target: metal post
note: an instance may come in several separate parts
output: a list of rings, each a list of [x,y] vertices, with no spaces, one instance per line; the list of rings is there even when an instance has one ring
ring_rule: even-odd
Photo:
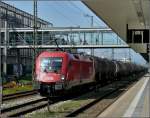
[[[86,14],[85,13],[85,17],[90,17],[91,19],[91,28],[93,28],[93,23],[94,19],[93,21],[93,16]],[[91,55],[94,55],[94,50],[95,49],[91,48]],[[91,32],[91,44],[92,46],[93,35]]]
[[[148,69],[149,67],[148,71],[150,74],[150,50],[147,52],[149,52],[148,56],[149,54],[149,64]],[[149,25],[149,47],[150,45],[150,23]]]
[[[91,28],[93,28],[93,16],[89,16],[91,17]],[[94,50],[95,49],[91,48],[91,55],[94,55]],[[92,46],[93,35],[91,32],[91,44]]]
[[[33,25],[34,30],[33,34],[34,42],[33,40],[34,50],[35,48],[36,43],[37,29],[37,0],[34,0],[34,27]]]
[[[119,45],[119,40],[118,42],[119,38],[118,40],[118,35],[116,35],[117,41],[117,45]]]
[[[1,23],[1,17],[0,20],[0,104],[2,104],[2,96],[3,92],[2,87],[3,83],[2,85],[2,77],[1,74],[2,76],[1,71],[1,63],[2,65],[1,60],[1,32],[2,24],[1,26],[2,21]],[[1,111],[0,109],[0,113],[1,115]]]
[[[82,44],[84,45],[84,43],[86,40],[86,33],[84,31],[84,39]]]
[[[23,39],[27,40],[26,37],[26,32],[23,32],[23,36],[24,34]]]
[[[131,49],[129,47],[129,61],[131,62],[132,61],[131,56]]]
[[[4,75],[7,75],[7,45],[8,35],[7,22],[6,20],[5,22],[5,33],[4,44],[5,46],[3,50],[4,57],[3,62],[3,69]]]
[[[37,37],[36,39],[37,35],[37,0],[33,0],[33,8],[34,6],[33,11],[34,17],[33,21],[34,20],[33,24],[34,22],[33,27],[33,31],[34,29],[33,36],[33,55],[32,68],[32,77],[34,80],[34,73],[35,61],[36,53],[36,49],[35,45],[37,44],[36,41]],[[36,89],[36,84],[35,86],[36,83],[32,83],[35,85],[33,85]]]
[[[101,43],[103,46],[104,42],[103,31],[102,33],[101,31]]]
[[[67,46],[69,43],[69,38],[67,33]]]
[[[91,28],[93,28],[93,16],[89,16],[91,17]],[[92,32],[91,31],[91,45],[92,43],[93,38],[92,40],[93,36]]]
[[[20,50],[21,49],[16,49],[17,55],[17,70],[18,68],[17,72],[18,70],[17,76],[17,80],[20,76],[20,66],[21,62],[19,61],[21,61]]]
[[[96,45],[99,45],[99,37],[100,31],[98,31],[97,34],[96,41]]]
[[[44,36],[43,32],[44,34],[44,31],[40,32],[42,33],[42,38],[41,45],[43,45],[44,39],[43,35]]]
[[[77,44],[81,45],[81,42],[80,31],[78,33],[79,39],[79,43],[77,43]]]
[[[112,48],[112,60],[114,60],[114,48]]]

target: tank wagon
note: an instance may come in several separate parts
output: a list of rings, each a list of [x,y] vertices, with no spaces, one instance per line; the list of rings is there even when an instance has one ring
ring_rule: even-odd
[[[62,93],[71,89],[78,86],[82,87],[83,85],[99,83],[100,84],[104,84],[110,81],[113,81],[121,79],[121,77],[128,76],[139,73],[144,73],[147,71],[146,70],[143,66],[139,66],[135,64],[129,63],[124,63],[120,61],[112,61],[107,59],[103,59],[98,57],[81,54],[72,54],[65,52],[49,52],[45,51],[38,55],[36,59],[35,70],[35,75],[34,79],[37,83],[38,82],[40,94],[44,96],[51,96]]]

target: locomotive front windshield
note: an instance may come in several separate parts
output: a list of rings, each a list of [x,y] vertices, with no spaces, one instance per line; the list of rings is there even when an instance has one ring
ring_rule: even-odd
[[[62,62],[62,58],[56,57],[45,57],[47,58],[42,58],[41,61],[41,71],[46,72],[53,72],[60,73],[61,72]]]

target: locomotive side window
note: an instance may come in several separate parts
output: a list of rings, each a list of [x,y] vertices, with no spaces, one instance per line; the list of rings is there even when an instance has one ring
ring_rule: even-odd
[[[62,58],[56,57],[45,57],[47,58],[42,58],[41,61],[41,71],[44,72],[58,72],[56,73],[61,72],[62,62]]]

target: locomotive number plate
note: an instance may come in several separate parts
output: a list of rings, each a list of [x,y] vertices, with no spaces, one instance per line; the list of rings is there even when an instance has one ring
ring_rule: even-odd
[[[60,90],[64,87],[60,84],[56,84],[55,87],[56,90]]]

